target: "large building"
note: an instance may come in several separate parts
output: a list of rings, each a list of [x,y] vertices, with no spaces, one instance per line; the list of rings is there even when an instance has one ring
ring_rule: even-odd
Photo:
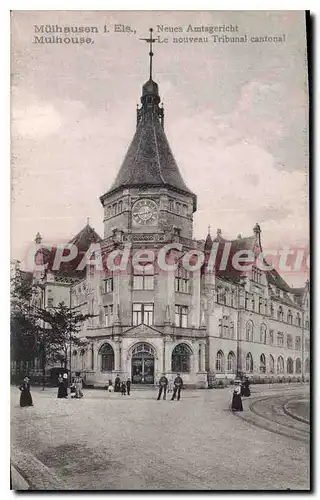
[[[71,349],[71,372],[81,371],[87,384],[103,387],[118,374],[123,379],[130,378],[134,384],[155,384],[163,372],[168,375],[180,372],[186,385],[205,388],[209,374],[218,379],[234,378],[238,374],[246,374],[252,378],[309,380],[309,283],[303,288],[295,289],[289,286],[276,270],[262,271],[253,265],[249,272],[233,271],[221,272],[216,265],[211,271],[207,265],[213,247],[223,248],[228,244],[232,251],[253,251],[256,256],[262,250],[260,225],[256,224],[251,236],[238,238],[229,242],[223,238],[221,229],[213,239],[210,234],[202,241],[193,240],[193,215],[197,209],[197,198],[183,180],[164,131],[164,110],[160,103],[159,88],[151,77],[142,87],[141,106],[137,111],[137,125],[135,134],[113,184],[100,198],[103,209],[104,234],[101,238],[88,223],[80,233],[70,240],[84,256],[92,243],[100,245],[103,256],[132,244],[129,263],[125,271],[100,270],[89,265],[80,273],[49,269],[39,277],[44,290],[39,299],[43,307],[55,307],[62,301],[74,308],[93,315],[84,326],[81,335],[87,342],[81,349]],[[152,250],[157,255],[162,248],[170,243],[182,247],[167,252],[167,261],[179,264],[174,272],[165,271],[151,261],[138,269],[131,257],[139,250]],[[204,252],[205,261],[201,268],[193,272],[182,265],[182,256],[191,250]],[[37,234],[37,243],[42,241]]]

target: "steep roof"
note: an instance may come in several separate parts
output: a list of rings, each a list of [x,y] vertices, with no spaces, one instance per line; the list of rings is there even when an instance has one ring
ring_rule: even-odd
[[[196,201],[196,197],[186,185],[182,177],[168,142],[167,138],[156,113],[152,111],[144,113],[138,125],[134,136],[121,167],[114,182],[110,188],[109,193],[123,187],[146,186],[169,186],[179,191],[192,195]]]
[[[101,238],[95,230],[87,223],[87,225],[75,236],[69,241],[70,244],[74,244],[78,249],[78,251],[82,251],[86,252],[89,248],[92,243],[98,243],[103,240]]]

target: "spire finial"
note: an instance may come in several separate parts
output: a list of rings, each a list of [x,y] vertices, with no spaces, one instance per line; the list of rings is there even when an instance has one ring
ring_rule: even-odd
[[[211,235],[210,233],[211,229],[211,225],[209,223],[208,228],[208,234]]]
[[[143,40],[149,43],[150,45],[149,58],[150,56],[150,80],[152,80],[152,58],[154,54],[152,50],[152,44],[157,40],[152,37],[153,29],[151,28],[149,29],[150,35],[150,37],[148,38],[140,38],[140,40]]]
[[[217,236],[221,236],[222,235],[222,231],[219,227],[217,230]]]
[[[91,224],[90,223],[90,219],[91,218],[87,217],[87,225]]]

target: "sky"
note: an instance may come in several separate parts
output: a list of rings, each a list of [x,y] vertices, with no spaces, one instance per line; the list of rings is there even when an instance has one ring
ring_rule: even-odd
[[[309,245],[308,193],[308,100],[307,64],[304,11],[187,12],[16,11],[12,14],[11,89],[12,184],[11,237],[12,258],[23,260],[26,250],[39,230],[45,241],[56,243],[69,240],[86,225],[87,218],[99,234],[103,235],[103,210],[99,198],[112,184],[134,134],[136,123],[136,106],[139,102],[143,83],[148,79],[148,46],[138,38],[148,37],[148,29],[153,26],[155,37],[168,38],[168,43],[156,42],[154,49],[154,80],[158,83],[165,110],[165,131],[185,182],[198,196],[198,210],[194,217],[194,238],[205,239],[210,224],[213,236],[219,227],[225,239],[251,235],[256,221],[262,229],[262,244],[265,249],[286,246],[299,249]],[[35,25],[57,25],[62,26],[98,26],[99,34],[91,34],[94,44],[34,44]],[[286,36],[283,43],[215,43],[211,35],[185,31],[188,26],[238,26],[238,32],[225,34],[251,37]],[[209,36],[209,43],[173,43],[173,37]],[[130,25],[133,33],[113,32],[116,24]],[[302,285],[306,275],[292,276],[289,284]],[[178,26],[184,31],[174,34],[169,30]],[[160,33],[160,24],[169,29]],[[103,34],[104,24],[110,31]]]

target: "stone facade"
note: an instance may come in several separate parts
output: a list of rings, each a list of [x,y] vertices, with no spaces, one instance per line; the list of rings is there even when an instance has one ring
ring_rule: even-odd
[[[240,374],[279,381],[285,378],[308,379],[310,362],[309,309],[309,284],[300,289],[291,289],[276,272],[257,272],[253,267],[250,273],[225,276],[215,270],[209,272],[205,265],[195,272],[188,271],[180,266],[175,271],[167,272],[152,264],[137,272],[131,259],[124,272],[101,271],[88,266],[85,275],[77,279],[60,278],[58,273],[48,272],[41,278],[44,286],[43,307],[56,307],[62,300],[73,308],[95,315],[84,325],[81,335],[87,342],[84,348],[71,350],[71,372],[81,371],[87,384],[103,387],[118,374],[122,380],[131,379],[134,384],[155,384],[162,373],[173,376],[180,371],[185,384],[194,387],[206,387],[208,374],[219,379],[233,378]],[[124,245],[130,243],[132,253],[142,250],[152,250],[157,257],[164,244],[181,244],[181,256],[191,250],[199,250],[209,257],[213,243],[226,244],[219,229],[214,241],[209,234],[205,242],[193,240],[193,214],[196,209],[196,197],[185,185],[172,154],[163,129],[163,108],[159,108],[158,86],[150,79],[143,87],[136,134],[113,186],[100,199],[103,207],[104,238],[98,243],[105,254],[124,249]],[[260,226],[256,225],[251,236],[230,242],[235,248],[262,251]],[[71,242],[81,241],[82,252],[100,238],[88,225]],[[177,253],[173,250],[166,253],[169,260],[176,263]]]

